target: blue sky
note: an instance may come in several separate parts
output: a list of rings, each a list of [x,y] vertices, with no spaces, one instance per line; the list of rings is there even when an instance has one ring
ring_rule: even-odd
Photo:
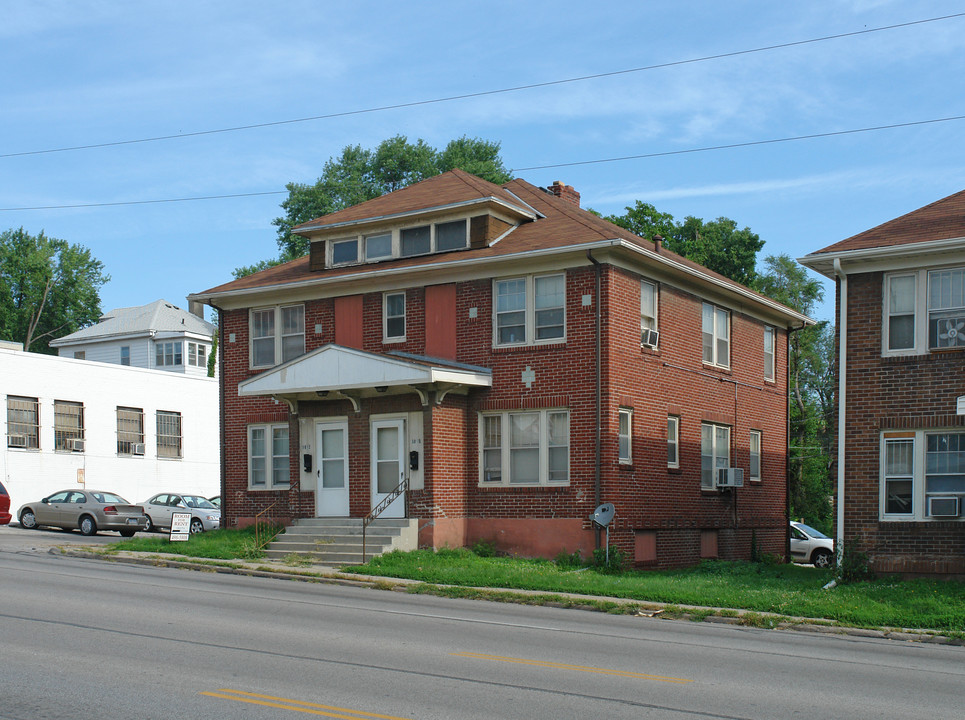
[[[72,2],[0,0],[0,229],[22,227],[89,247],[113,279],[102,290],[103,309],[143,304],[162,298],[184,307],[186,295],[228,281],[234,268],[276,255],[274,219],[285,194],[198,201],[49,209],[26,208],[281,192],[288,181],[314,182],[326,160],[351,143],[371,147],[398,133],[439,147],[462,135],[500,141],[506,166],[536,185],[561,180],[581,191],[583,206],[614,214],[639,199],[679,218],[727,216],[761,234],[765,254],[806,254],[965,188],[965,120],[730,149],[554,168],[544,166],[772,140],[965,115],[965,16],[781,48],[482,97],[245,130],[61,152],[37,151],[175,135],[369,109],[698,59],[964,13],[963,2],[813,1],[805,3],[743,2],[613,2],[588,5],[495,1],[485,3],[437,2]],[[827,300],[814,315],[823,320],[833,315],[833,287],[826,283]]]

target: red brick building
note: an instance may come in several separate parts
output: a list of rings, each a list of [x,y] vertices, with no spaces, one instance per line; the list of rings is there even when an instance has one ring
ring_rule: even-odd
[[[561,551],[589,554],[599,540],[588,518],[601,502],[617,508],[609,539],[642,567],[666,567],[696,563],[701,557],[748,558],[755,542],[761,552],[784,554],[786,537],[787,333],[810,321],[806,317],[586,212],[573,188],[557,183],[547,190],[516,179],[501,187],[457,170],[301,225],[296,231],[312,240],[310,255],[192,296],[220,310],[224,420],[224,509],[227,525],[245,524],[269,505],[281,517],[364,516],[396,487],[403,492],[382,515],[419,519],[419,545],[459,547],[485,539],[504,551],[552,557]],[[718,489],[718,469],[742,469],[743,488]]]
[[[868,555],[874,570],[884,573],[965,577],[965,522],[961,508],[965,494],[965,192],[960,192],[804,257],[800,262],[837,281],[838,389],[836,534],[838,543],[849,542]]]

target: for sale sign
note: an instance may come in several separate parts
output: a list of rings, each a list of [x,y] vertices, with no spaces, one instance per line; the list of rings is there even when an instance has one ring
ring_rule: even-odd
[[[190,533],[190,522],[192,517],[190,513],[173,513],[172,517],[169,541],[187,541]]]

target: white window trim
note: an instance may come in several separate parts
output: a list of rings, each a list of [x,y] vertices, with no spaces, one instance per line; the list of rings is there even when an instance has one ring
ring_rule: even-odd
[[[959,348],[944,348],[932,350],[929,346],[929,327],[928,289],[930,273],[951,270],[961,270],[963,265],[958,263],[952,265],[891,272],[884,274],[882,288],[882,316],[881,325],[882,346],[881,350],[882,356],[904,356],[925,355],[935,352],[962,350]],[[889,349],[890,339],[890,282],[892,278],[913,276],[915,280],[914,307],[915,341],[913,347],[893,350]]]
[[[777,335],[776,328],[769,325],[764,325],[764,380],[770,382],[776,382],[776,366],[777,344]],[[767,348],[767,338],[770,337],[771,343],[771,349],[769,354]]]
[[[749,482],[761,482],[763,470],[762,467],[763,459],[762,444],[763,442],[762,431],[758,430],[750,430],[749,437],[749,444],[748,448],[749,452],[748,475]],[[754,441],[755,437],[757,442],[757,475],[753,475],[753,464],[751,461],[755,455],[754,446]]]
[[[248,341],[249,357],[249,365],[250,369],[274,367],[282,362],[283,340],[283,336],[282,313],[283,309],[294,307],[301,307],[303,314],[303,330],[300,334],[303,339],[303,354],[306,350],[307,334],[305,327],[306,314],[304,303],[289,303],[273,306],[266,306],[250,308],[248,320],[249,324],[249,337]],[[254,352],[254,313],[272,310],[274,314],[274,340],[273,363],[255,365]]]
[[[667,468],[680,468],[680,417],[676,415],[668,415],[668,429],[667,433],[668,449],[668,455]],[[669,456],[669,445],[673,443],[675,450],[675,461],[670,461]],[[671,438],[670,428],[671,422],[673,425],[673,435]]]
[[[284,451],[289,463],[289,482],[274,484],[273,479],[273,460],[276,456],[272,455],[273,437],[274,429],[283,427],[291,433],[289,424],[285,422],[275,423],[256,423],[247,426],[247,441],[246,454],[248,491],[270,491],[290,488],[291,462],[290,444],[291,440],[289,435],[289,445]],[[265,485],[252,485],[252,456],[251,452],[252,434],[253,429],[263,429],[265,433]]]
[[[643,330],[652,330],[659,333],[659,287],[657,283],[643,278],[640,283],[641,292],[640,305],[640,315],[641,345],[648,347],[655,347],[655,345],[643,342]],[[646,287],[651,288],[653,299],[653,316],[645,315],[643,305]]]
[[[547,487],[565,487],[571,484],[571,462],[570,411],[565,408],[548,408],[546,409],[525,409],[494,412],[483,412],[478,414],[478,441],[479,469],[478,486],[483,487],[505,487],[524,488]],[[510,482],[511,470],[511,438],[510,415],[540,413],[539,464],[539,481],[535,483],[514,483]],[[549,474],[549,427],[548,416],[556,413],[564,413],[567,417],[567,466],[566,470],[567,478],[566,482],[550,482],[548,478]],[[499,482],[485,481],[484,438],[485,417],[500,417],[501,478]]]
[[[403,291],[384,292],[382,305],[383,309],[383,343],[400,343],[406,341],[408,327],[407,318],[407,293]],[[401,294],[403,301],[403,311],[401,316],[405,330],[401,336],[390,336],[388,333],[388,324],[390,317],[388,314],[388,299],[393,296],[397,296]]]
[[[732,321],[732,314],[729,309],[707,302],[703,302],[701,309],[701,351],[702,361],[704,365],[728,369],[732,366],[730,360],[731,355],[732,335],[731,329]],[[713,320],[712,337],[712,360],[703,359],[703,307],[710,307],[713,311],[712,316]],[[721,330],[718,326],[718,311],[726,315],[726,327],[727,357],[726,362],[722,362],[718,355],[718,342],[722,339]]]
[[[492,280],[492,337],[493,347],[525,347],[558,344],[566,343],[567,329],[567,315],[566,310],[567,288],[566,272],[554,272],[542,274],[496,278]],[[561,337],[536,340],[536,303],[535,291],[536,279],[563,277],[563,303],[561,307],[563,314],[563,333]],[[525,280],[525,288],[524,329],[526,340],[521,342],[499,343],[498,312],[497,308],[498,298],[498,283]]]
[[[632,448],[633,442],[633,410],[629,408],[619,408],[618,413],[618,462],[623,465],[628,465],[632,464],[633,456]],[[622,430],[622,422],[625,417],[627,421],[627,432],[625,435]],[[625,438],[626,442],[626,455],[623,454],[622,446]]]
[[[946,429],[933,428],[910,431],[884,431],[880,433],[879,452],[879,520],[890,522],[965,522],[965,493],[938,493],[943,496],[959,496],[961,511],[958,518],[927,516],[926,470],[927,436],[946,433],[961,434],[965,429],[958,427]],[[886,445],[888,440],[906,441],[911,440],[913,450],[912,479],[912,512],[907,514],[886,513]]]
[[[704,491],[711,491],[716,490],[716,473],[718,469],[716,459],[724,454],[719,452],[717,445],[717,429],[722,428],[727,430],[726,451],[727,467],[732,467],[731,462],[731,435],[733,431],[732,427],[724,424],[708,422],[701,422],[701,489]],[[703,481],[703,440],[702,436],[704,427],[711,428],[712,451],[711,482],[710,486],[705,485]]]

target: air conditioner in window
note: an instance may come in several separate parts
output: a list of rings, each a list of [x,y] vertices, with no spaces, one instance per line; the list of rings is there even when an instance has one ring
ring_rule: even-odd
[[[76,452],[85,452],[85,439],[75,438],[70,441],[70,447],[71,451]]]
[[[659,333],[657,330],[649,329],[643,329],[641,333],[641,344],[650,347],[655,348],[658,346],[659,338]]]
[[[956,496],[933,496],[928,498],[928,515],[931,517],[959,517],[960,513],[960,498]]]
[[[13,447],[26,448],[26,436],[21,434],[8,434],[7,437],[7,441],[8,447]]]
[[[742,468],[719,468],[717,471],[717,479],[716,486],[719,488],[728,488],[743,487],[744,483],[744,474]]]
[[[144,443],[133,443],[131,446],[131,453],[134,455],[145,455],[145,447]]]

